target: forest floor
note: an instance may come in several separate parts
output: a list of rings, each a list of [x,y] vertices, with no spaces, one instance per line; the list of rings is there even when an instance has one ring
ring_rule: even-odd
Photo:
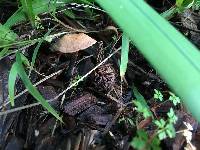
[[[125,75],[125,79],[121,79],[119,73],[120,63],[120,51],[122,43],[122,32],[108,15],[102,10],[96,6],[92,8],[81,5],[68,4],[64,7],[68,10],[57,9],[55,14],[43,13],[39,15],[37,28],[33,28],[29,22],[23,22],[15,25],[11,28],[22,40],[32,40],[44,36],[49,31],[48,35],[54,35],[50,42],[44,40],[39,44],[29,44],[22,47],[18,50],[23,54],[25,64],[31,61],[37,46],[38,51],[34,66],[29,74],[29,78],[41,94],[49,103],[62,117],[63,123],[59,121],[40,105],[37,101],[26,89],[20,78],[16,78],[15,93],[15,104],[13,108],[8,101],[8,78],[10,69],[15,60],[15,53],[13,53],[17,46],[12,47],[10,54],[1,58],[0,63],[0,145],[0,149],[13,150],[11,149],[19,150],[24,149],[51,150],[55,149],[64,150],[105,150],[109,149],[124,150],[139,149],[140,145],[144,149],[169,149],[180,150],[185,148],[190,149],[200,149],[200,127],[197,121],[191,116],[182,103],[178,104],[179,98],[175,96],[158,74],[140,53],[135,46],[134,42],[130,42],[128,67]],[[195,45],[200,49],[200,10],[188,9],[179,14],[176,14],[168,21]],[[4,24],[9,17],[19,8],[17,2],[5,1],[0,5],[0,23]],[[171,8],[176,3],[165,0],[146,0],[159,14]],[[169,116],[169,112],[176,115],[177,119],[176,123],[164,132],[159,131],[159,124],[155,124],[156,120],[167,120]],[[174,134],[174,138],[168,138]],[[142,102],[138,101],[139,98]]]

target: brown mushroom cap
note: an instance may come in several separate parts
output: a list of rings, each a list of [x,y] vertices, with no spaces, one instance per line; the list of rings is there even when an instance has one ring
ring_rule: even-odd
[[[96,43],[97,41],[87,35],[83,33],[80,33],[76,34],[67,34],[65,35],[53,45],[53,49],[57,51],[59,51],[63,53],[69,53],[78,52],[78,51],[86,49]]]

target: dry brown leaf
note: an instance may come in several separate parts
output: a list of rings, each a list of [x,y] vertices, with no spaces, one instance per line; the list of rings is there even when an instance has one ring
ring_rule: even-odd
[[[79,33],[77,34],[67,34],[65,35],[53,45],[53,49],[57,51],[59,51],[63,53],[72,53],[77,52],[81,50],[83,50],[91,46],[97,42],[97,41],[87,35],[83,33]]]

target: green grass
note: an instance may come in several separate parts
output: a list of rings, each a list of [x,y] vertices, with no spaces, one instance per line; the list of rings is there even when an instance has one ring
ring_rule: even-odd
[[[33,28],[34,26],[35,28],[35,15],[37,15],[44,12],[51,13],[51,12],[56,10],[57,7],[64,6],[70,0],[63,0],[58,3],[56,1],[36,0],[22,0],[20,1],[22,6],[10,17],[4,25],[0,25],[0,48],[4,48],[0,53],[0,58],[4,57],[9,54],[9,48],[13,46],[17,46],[19,47],[30,44],[38,43],[34,51],[32,58],[32,60],[28,67],[30,68],[29,74],[29,76],[34,66],[38,51],[43,41],[49,34],[52,30],[50,30],[45,34],[43,38],[40,38],[32,40],[25,41],[21,40],[22,41],[17,41],[18,36],[11,30],[10,29],[12,26],[21,23],[22,21],[26,21],[29,20]],[[25,86],[35,99],[39,101],[42,105],[45,108],[53,115],[59,120],[62,121],[61,117],[59,117],[59,115],[48,103],[39,92],[33,85],[25,71],[25,66],[23,66],[29,63],[27,59],[21,54],[18,51],[16,54],[16,61],[13,65],[10,71],[8,85],[9,95],[10,101],[12,106],[14,106],[15,84],[15,82],[18,75],[22,80]]]
[[[7,27],[1,24],[0,25],[0,46],[3,45],[9,44],[15,42],[15,41],[17,38],[18,37],[16,33],[15,33]]]
[[[20,7],[19,8],[6,22],[4,25],[9,28],[16,24],[20,23],[21,22],[29,20],[33,18],[33,15],[37,15],[46,12],[46,13],[50,13],[56,10],[54,9],[63,6],[67,3],[71,1],[69,0],[60,0],[59,2],[55,1],[39,0],[33,0],[32,3],[32,7],[29,6],[29,7],[24,6],[25,4]],[[31,22],[33,21],[32,19]],[[26,0],[22,0],[24,1]],[[30,6],[30,3],[29,4]]]
[[[33,6],[32,8],[33,4],[32,6],[32,0],[20,0],[23,10],[26,16],[30,21],[32,26],[34,27],[35,25],[35,15],[33,11]]]
[[[129,46],[129,37],[124,33],[123,32],[122,39],[122,44],[121,55],[120,70],[120,74],[121,78],[124,78],[127,68],[128,60]]]

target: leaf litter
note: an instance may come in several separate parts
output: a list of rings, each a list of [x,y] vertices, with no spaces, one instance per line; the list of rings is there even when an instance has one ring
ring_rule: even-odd
[[[152,118],[144,118],[135,111],[135,106],[131,100],[135,99],[132,90],[133,83],[145,99],[155,117],[167,117],[168,110],[173,106],[171,102],[163,102],[154,101],[153,97],[154,89],[158,89],[163,92],[169,91],[169,88],[160,79],[155,70],[152,69],[143,57],[139,54],[134,46],[130,42],[130,49],[127,70],[124,76],[127,81],[128,85],[121,83],[118,63],[120,59],[120,53],[118,53],[86,77],[86,79],[65,93],[62,99],[57,99],[55,103],[50,103],[63,117],[64,124],[60,123],[51,115],[40,106],[36,106],[22,111],[15,112],[0,118],[1,123],[0,142],[2,149],[25,148],[30,149],[81,149],[85,150],[92,149],[131,149],[130,144],[131,139],[136,136],[137,129],[146,129],[148,134],[144,134],[151,139],[156,127],[152,122]],[[46,99],[51,99],[58,93],[81,78],[82,72],[86,72],[101,62],[98,58],[102,57],[105,58],[119,48],[121,44],[117,39],[120,38],[121,32],[106,14],[100,13],[95,18],[88,18],[90,12],[83,12],[75,11],[73,20],[68,18],[61,13],[56,15],[61,21],[75,29],[76,27],[83,28],[89,30],[97,31],[93,33],[70,33],[65,35],[56,41],[42,44],[37,57],[32,76],[35,76],[34,83],[38,82],[46,76],[48,76],[61,69],[60,73],[42,82],[38,87],[38,89]],[[198,148],[199,130],[199,125],[185,110],[176,105],[175,109],[178,117],[178,121],[175,128],[178,132],[186,129],[184,121],[191,125],[193,130],[191,133],[195,138],[188,142],[188,141],[181,132],[173,140],[165,139],[162,144],[168,149],[179,149],[185,145],[190,148],[192,143]],[[32,104],[36,101],[29,93],[16,99],[16,107]],[[24,33],[30,33],[31,29],[22,23],[15,27],[15,32],[22,38]],[[191,34],[192,39],[196,39],[194,43],[198,46],[199,41],[197,40],[199,35],[195,32],[181,29],[186,35]],[[2,84],[1,93],[7,94],[5,84],[2,83],[2,79],[7,80],[2,73],[6,73],[2,66],[0,75]],[[21,87],[15,92],[17,94],[24,90],[23,83],[18,80],[16,82],[16,88]],[[33,49],[29,47],[24,50],[24,55],[30,57]],[[58,34],[66,31],[60,24],[55,30]],[[41,22],[41,25],[47,28],[49,24],[53,26],[53,21]],[[34,30],[31,38],[38,37],[38,35]],[[98,42],[103,42],[103,48],[98,48]],[[10,107],[2,107],[1,111],[10,109]],[[9,62],[13,62],[13,57],[8,56]],[[77,15],[84,18],[76,20]],[[194,31],[198,30],[197,25],[195,25]],[[63,99],[64,101],[63,105],[59,105]],[[188,28],[185,21],[183,25]],[[20,33],[22,26],[24,31]],[[194,19],[197,23],[198,25],[198,19]],[[156,5],[152,1],[152,6]],[[45,33],[42,29],[40,33]],[[165,99],[167,94],[163,94]],[[7,118],[2,121],[3,117]],[[162,9],[166,9],[163,5]],[[125,106],[123,109],[121,104]],[[48,17],[45,15],[41,17]],[[1,101],[1,104],[5,102]]]

